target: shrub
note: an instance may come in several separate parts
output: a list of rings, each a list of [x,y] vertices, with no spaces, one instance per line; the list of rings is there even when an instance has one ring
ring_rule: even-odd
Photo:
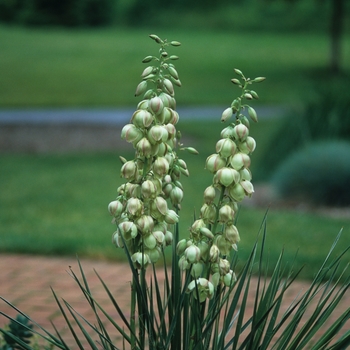
[[[337,141],[331,142],[322,142],[311,145],[293,154],[284,161],[274,174],[272,181],[280,195],[290,198],[301,198],[306,201],[309,201],[315,204],[334,205],[341,206],[350,205],[350,189],[348,185],[350,178],[350,143]]]
[[[270,144],[267,146],[265,154],[261,159],[263,160],[260,165],[264,177],[268,177],[275,171],[279,164],[285,160],[286,156],[304,147],[311,142],[325,140],[348,140],[350,133],[350,95],[348,87],[349,79],[345,78],[334,78],[334,80],[329,80],[326,85],[321,85],[317,87],[313,98],[306,102],[301,111],[294,111],[287,115],[277,128],[270,140]],[[279,137],[284,134],[286,137]],[[275,146],[278,140],[278,147]]]
[[[6,22],[15,22],[27,25],[48,25],[71,26],[98,26],[110,24],[113,20],[115,12],[114,8],[116,0],[12,0],[0,0],[0,20]]]

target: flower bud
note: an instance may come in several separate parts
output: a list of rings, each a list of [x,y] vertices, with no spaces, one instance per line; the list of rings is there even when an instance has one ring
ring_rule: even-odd
[[[187,243],[186,239],[183,239],[179,241],[176,247],[176,251],[179,256],[183,254],[187,247]]]
[[[132,124],[128,124],[124,126],[121,133],[121,138],[126,140],[127,142],[132,143],[136,143],[142,139],[143,135],[142,131]]]
[[[255,150],[256,144],[255,140],[251,137],[249,135],[246,140],[238,145],[239,148],[242,153],[249,154],[253,152]]]
[[[229,138],[225,138],[220,140],[216,143],[216,152],[220,154],[221,157],[226,158],[231,156],[235,154],[237,147],[234,141],[233,141]]]
[[[252,178],[251,172],[248,168],[244,168],[239,171],[241,178],[241,180],[246,180],[250,181]]]
[[[149,234],[143,238],[143,244],[149,249],[154,249],[156,247],[157,243],[156,238],[151,234]]]
[[[170,194],[173,189],[173,185],[169,183],[166,183],[164,187],[163,185],[163,193],[165,198],[168,199],[170,196]]]
[[[165,78],[163,81],[163,84],[166,91],[168,93],[172,96],[174,96],[174,88],[172,82],[168,79]]]
[[[163,102],[161,98],[157,96],[154,97],[149,100],[149,102],[148,107],[150,111],[152,111],[155,115],[159,115],[162,111],[164,107]]]
[[[244,77],[243,72],[242,74],[242,70],[241,72],[240,70],[235,68],[234,71],[236,74],[242,77]]]
[[[235,79],[231,79],[231,82],[235,84],[236,85],[241,85],[241,83],[238,79],[234,78]]]
[[[237,229],[235,225],[231,224],[230,225],[226,225],[224,233],[225,235],[226,240],[230,242],[231,244],[235,244],[239,242],[240,240],[239,234]]]
[[[149,100],[147,99],[143,99],[145,100],[140,101],[137,106],[137,110],[143,109],[141,110],[147,110],[148,106],[148,102]]]
[[[225,159],[221,157],[217,154],[213,154],[207,158],[206,163],[206,169],[211,172],[214,173],[216,173],[219,169],[224,167],[226,163]]]
[[[164,108],[165,107],[171,107],[172,103],[172,97],[168,94],[164,92],[162,92],[159,94],[159,98],[162,100]],[[163,111],[168,109],[165,108]],[[168,111],[167,111],[167,112],[171,113]]]
[[[214,239],[214,235],[213,234],[208,228],[204,227],[200,229],[200,233],[207,238],[211,240]]]
[[[229,196],[234,200],[238,202],[242,201],[244,199],[245,195],[245,191],[243,187],[239,183],[234,185],[229,188]]]
[[[256,111],[252,108],[253,107],[248,106],[248,114],[250,117],[254,122],[258,122],[258,119]]]
[[[147,128],[151,125],[154,120],[154,118],[152,114],[145,110],[141,109],[136,111],[135,111],[131,119],[131,122],[136,126],[142,129]]]
[[[124,164],[123,165],[121,169],[121,176],[126,179],[130,181],[131,181],[136,177],[137,171],[137,167],[134,161],[129,161]]]
[[[187,248],[186,249],[184,253],[184,255],[188,263],[193,264],[199,262],[200,258],[200,249],[195,245],[193,244]]]
[[[168,211],[167,203],[165,199],[161,197],[158,196],[152,201],[150,206],[151,212],[151,216],[155,218],[156,219],[162,219],[162,217],[166,215]]]
[[[119,235],[119,231],[115,231],[112,236],[112,243],[117,246],[115,247],[123,248],[124,246],[124,244],[120,234]]]
[[[154,231],[160,231],[164,234],[166,234],[167,230],[167,224],[164,222],[157,222],[154,227]]]
[[[169,146],[165,143],[163,142],[159,144],[157,156],[160,157],[164,157],[169,151]]]
[[[230,272],[230,262],[226,259],[220,259],[219,262],[219,270],[221,275],[224,275]]]
[[[124,207],[122,203],[120,201],[116,200],[117,201],[112,201],[108,206],[108,210],[112,216],[116,217],[120,216],[122,212]]]
[[[191,293],[192,292],[195,299],[198,299],[199,296],[199,301],[200,303],[204,302],[206,298],[207,298],[211,299],[214,295],[214,288],[213,284],[206,279],[204,278],[198,278],[197,280],[193,280],[190,282],[186,291],[187,293]]]
[[[233,221],[234,217],[234,212],[232,208],[228,205],[227,204],[223,206],[219,209],[219,222],[226,223],[232,221]]]
[[[153,170],[155,174],[161,177],[167,174],[169,170],[169,164],[166,158],[164,157],[159,157],[154,161],[153,166]]]
[[[254,189],[253,185],[250,181],[246,180],[245,181],[241,181],[241,183],[240,183],[244,190],[246,195],[252,195],[250,194],[254,193]]]
[[[136,144],[136,148],[140,155],[145,157],[148,158],[152,155],[153,151],[152,146],[148,139],[144,137]]]
[[[237,280],[236,276],[232,270],[231,270],[226,274],[224,275],[223,280],[224,283],[226,287],[232,287],[232,286]]]
[[[209,254],[209,261],[213,263],[217,262],[219,261],[220,251],[217,245],[213,244],[210,249]]]
[[[267,78],[265,77],[258,77],[254,79],[253,82],[261,82],[265,80]]]
[[[230,164],[234,169],[239,171],[240,170],[244,167],[247,168],[250,166],[250,158],[248,155],[241,152],[237,153],[231,158]]]
[[[154,222],[152,217],[148,215],[142,215],[142,216],[138,218],[135,222],[136,225],[143,235],[146,235],[152,232],[154,227]]]
[[[174,224],[178,222],[179,217],[176,213],[176,212],[172,210],[168,210],[166,214],[164,219],[166,223],[170,224]]]
[[[146,56],[142,61],[142,63],[147,63],[153,60],[154,57],[152,56]]]
[[[219,286],[220,280],[220,275],[217,271],[217,273],[214,273],[211,278],[211,281],[214,286],[214,288],[217,288],[218,284]]]
[[[165,125],[165,129],[167,130],[168,134],[168,139],[173,139],[175,137],[176,129],[174,125],[170,123],[169,123]]]
[[[169,123],[172,118],[172,109],[168,107],[164,107],[161,113],[157,116],[157,120],[158,120],[160,124],[164,124],[165,125]]]
[[[199,235],[200,231],[201,228],[206,227],[206,225],[203,219],[197,219],[192,225],[190,229],[190,232],[194,235]]]
[[[224,122],[232,117],[233,113],[231,106],[230,108],[225,109],[223,113],[222,112],[221,122]]]
[[[155,238],[158,246],[163,246],[165,242],[165,236],[163,232],[159,231],[153,231],[152,234]]]
[[[118,225],[119,232],[121,233],[125,240],[129,240],[136,237],[138,233],[137,227],[136,226],[133,222],[129,221],[124,221]]]
[[[170,193],[170,199],[173,205],[175,206],[179,205],[182,201],[183,197],[183,192],[181,188],[174,186],[176,187],[173,187]]]
[[[173,239],[173,235],[171,231],[166,231],[165,236],[165,242],[166,246],[168,246],[172,245]]]
[[[237,170],[230,168],[224,167],[220,169],[216,172],[215,178],[215,182],[221,184],[226,187],[230,186],[232,183],[236,183],[240,181],[240,176]]]
[[[135,92],[135,96],[138,96],[142,94],[146,91],[147,87],[147,81],[141,81],[143,82],[139,83],[137,87]]]
[[[190,268],[191,264],[189,264],[184,256],[182,256],[179,260],[178,267],[179,265],[180,270],[184,271],[185,270]]]
[[[136,184],[128,183],[126,187],[128,196],[136,198],[140,196],[140,185]]]
[[[168,133],[166,129],[163,126],[159,125],[153,125],[149,130],[147,134],[148,138],[152,145],[153,144],[159,143],[161,142],[165,142],[168,138]]]
[[[221,254],[225,256],[229,255],[232,248],[232,247],[231,243],[226,240],[223,236],[217,236],[216,241],[216,245],[217,245],[219,249]]]
[[[151,180],[147,180],[143,182],[141,188],[141,193],[144,198],[151,199],[155,198],[157,195],[157,189],[155,184]]]
[[[178,73],[174,67],[170,66],[168,66],[168,71],[173,78],[175,79],[179,79],[179,77]]]
[[[202,240],[197,243],[197,247],[200,249],[200,253],[201,259],[206,260],[208,256],[209,252],[209,247],[208,243]]]
[[[232,126],[229,126],[225,128],[221,131],[220,137],[221,135],[221,138],[225,139],[226,138],[230,138],[234,137],[233,128]]]
[[[195,262],[192,266],[191,271],[191,276],[195,278],[199,278],[201,275],[203,271],[203,264],[200,262],[196,263]]]
[[[205,202],[201,208],[200,212],[200,216],[203,221],[203,222],[210,223],[214,223],[216,216],[216,209],[214,205],[212,204],[206,204]]]
[[[242,124],[238,124],[233,128],[233,132],[234,136],[237,140],[241,142],[245,141],[249,134],[249,130],[246,126]]]
[[[210,186],[206,188],[204,192],[204,202],[207,204],[211,204],[215,199],[216,195],[216,191],[214,187],[215,186]]]
[[[185,150],[189,152],[191,154],[198,155],[199,153],[195,148],[191,147],[186,147],[182,149]]]
[[[150,259],[151,264],[152,263],[156,263],[159,259],[161,255],[161,252],[160,252],[158,247],[155,248],[150,250],[147,250],[147,253]]]
[[[151,263],[149,256],[140,252],[135,252],[131,257],[132,262],[133,260],[134,266],[136,269],[146,268],[149,263]]]
[[[141,75],[142,78],[143,76],[143,78],[153,73],[154,69],[154,67],[153,66],[149,66],[145,68]]]
[[[139,216],[142,214],[143,210],[143,204],[141,200],[137,198],[130,198],[127,202],[126,208],[129,213],[130,214],[134,216]]]

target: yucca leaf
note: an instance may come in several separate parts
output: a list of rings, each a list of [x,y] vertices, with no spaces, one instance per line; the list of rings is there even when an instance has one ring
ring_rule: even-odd
[[[130,332],[136,337],[136,334],[134,333],[135,329],[133,329],[129,323],[120,307],[105,283],[98,273],[95,270],[95,272],[104,288],[108,296],[119,315]],[[131,339],[127,334],[127,333],[123,331],[121,327],[116,324],[112,318],[100,307],[100,309],[114,326],[116,327],[123,337],[124,338],[131,344]],[[141,345],[138,341],[138,344],[141,349]]]
[[[109,345],[111,342],[108,333],[105,328],[97,312],[94,299],[91,294],[88,282],[81,264],[79,258],[77,258],[81,276],[83,280],[83,284],[82,284],[79,279],[71,268],[70,267],[71,275],[71,276],[75,281],[78,285],[89,304],[94,314],[99,325],[99,327],[104,336],[100,336],[100,340],[103,344],[105,349],[107,347],[108,343],[104,344],[106,338],[107,339],[109,340]]]
[[[51,344],[62,349],[66,349],[65,345],[60,343],[60,340],[57,338],[55,336],[45,329],[39,324],[32,319],[27,315],[20,310],[14,305],[4,298],[0,296],[0,299],[3,301],[18,313],[25,317],[27,319],[34,325],[48,335],[46,337],[45,335],[40,333],[34,329],[31,329],[25,325],[21,323],[16,319],[0,311],[0,315],[2,315],[8,319],[18,324],[42,338],[47,341]]]
[[[64,301],[65,304],[68,310],[82,332],[85,338],[86,339],[93,350],[98,350],[97,345],[96,347],[95,343],[85,328],[76,316],[74,310],[70,305],[68,302]],[[96,331],[96,327],[94,330]]]
[[[13,340],[15,343],[17,349],[17,345],[21,346],[21,349],[30,350],[32,350],[32,347],[21,339],[10,332],[2,329],[0,329],[0,333],[2,333]],[[11,347],[8,349],[12,349]]]
[[[52,288],[51,289],[57,304],[66,322],[66,323],[70,330],[76,343],[81,350],[84,350],[84,348],[77,335],[75,331],[62,306],[56,294]]]

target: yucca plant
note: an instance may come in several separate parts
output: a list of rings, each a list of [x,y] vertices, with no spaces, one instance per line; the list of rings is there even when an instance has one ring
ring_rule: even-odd
[[[252,175],[249,169],[252,154],[256,145],[250,133],[250,120],[257,122],[257,113],[248,103],[259,96],[251,87],[266,78],[249,79],[238,69],[234,70],[236,77],[231,80],[241,91],[221,116],[222,123],[234,118],[222,131],[213,154],[206,159],[206,170],[213,174],[213,180],[201,195],[203,203],[189,230],[187,239],[180,239],[180,213],[184,190],[180,177],[190,175],[186,163],[178,154],[184,150],[196,155],[196,149],[181,144],[181,134],[175,129],[179,118],[176,108],[174,85],[182,86],[174,64],[178,57],[167,52],[170,48],[179,46],[180,42],[163,40],[155,35],[150,35],[159,47],[159,56],[146,56],[142,62],[150,64],[144,70],[135,95],[143,97],[130,121],[122,130],[122,138],[133,145],[135,152],[134,160],[122,158],[121,176],[125,181],[117,190],[117,198],[107,206],[117,228],[111,239],[117,247],[124,250],[129,263],[131,284],[130,310],[124,310],[108,287],[108,282],[99,279],[110,300],[112,310],[104,310],[91,292],[82,267],[79,262],[81,277],[70,271],[97,318],[94,324],[77,312],[72,305],[53,294],[79,349],[109,349],[206,349],[345,349],[350,343],[350,331],[344,331],[350,315],[349,307],[327,330],[322,330],[322,325],[330,317],[349,287],[350,280],[345,270],[339,280],[333,278],[347,249],[339,257],[333,257],[332,253],[340,233],[310,287],[286,308],[284,301],[286,292],[300,272],[283,263],[283,251],[274,266],[272,276],[266,276],[268,262],[264,257],[266,233],[266,216],[263,222],[249,258],[241,268],[237,267],[239,234],[236,226],[239,202],[253,194]],[[52,334],[31,319],[38,328],[32,331],[44,338],[46,342],[60,349],[70,349],[60,333]],[[248,295],[253,292],[255,296],[254,305],[248,305]],[[167,266],[166,249],[171,250],[171,265]],[[251,282],[254,275],[257,279],[256,291],[252,291]],[[122,322],[116,322],[111,311],[118,313]],[[115,343],[116,333],[122,336],[122,343]],[[310,316],[305,319],[305,313],[310,307],[314,308]],[[20,346],[25,349],[32,348],[21,341]]]

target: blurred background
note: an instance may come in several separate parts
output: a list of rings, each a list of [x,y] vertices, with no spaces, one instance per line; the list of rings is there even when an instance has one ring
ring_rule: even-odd
[[[344,227],[343,242],[349,241],[350,203],[350,2],[343,0],[176,0],[171,1],[157,0],[0,0],[0,252],[11,253],[75,255],[104,259],[122,259],[123,253],[111,245],[110,238],[114,230],[107,212],[107,204],[115,198],[117,187],[121,184],[119,154],[131,160],[134,152],[120,137],[120,129],[130,118],[139,100],[134,93],[145,65],[140,62],[146,55],[157,55],[157,47],[148,35],[154,33],[164,39],[181,41],[182,45],[171,52],[181,58],[175,63],[183,86],[175,91],[180,119],[177,128],[182,132],[186,146],[196,147],[200,152],[199,157],[183,154],[192,176],[183,180],[185,196],[182,212],[182,235],[186,236],[195,208],[199,209],[202,203],[202,192],[211,183],[211,175],[204,170],[205,158],[215,152],[215,144],[223,127],[220,121],[222,111],[229,106],[240,90],[229,81],[234,77],[234,68],[238,68],[250,77],[265,76],[268,80],[254,87],[261,98],[251,104],[258,111],[259,123],[251,125],[251,135],[257,140],[257,149],[252,156],[252,171],[256,192],[252,199],[246,201],[238,219],[238,227],[241,233],[242,260],[249,253],[268,207],[268,241],[272,257],[277,256],[284,245],[289,247],[287,255],[291,260],[299,247],[300,264],[306,263],[314,267],[324,257],[340,228]],[[313,275],[313,267],[306,277]]]

